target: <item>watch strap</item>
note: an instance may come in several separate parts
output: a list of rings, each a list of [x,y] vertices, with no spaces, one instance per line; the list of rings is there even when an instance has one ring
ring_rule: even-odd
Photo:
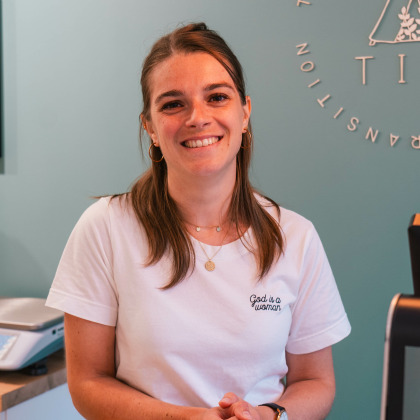
[[[264,403],[266,404],[261,404],[258,406],[266,406],[270,408],[277,413],[278,413],[277,420],[279,420],[282,413],[286,413],[286,409],[283,407],[275,403]]]

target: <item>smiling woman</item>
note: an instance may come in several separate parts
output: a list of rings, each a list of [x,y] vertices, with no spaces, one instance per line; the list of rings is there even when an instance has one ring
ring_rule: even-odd
[[[256,241],[261,244],[256,250],[260,272],[263,276],[282,249],[282,237],[278,226],[260,204],[254,195],[248,177],[252,148],[252,131],[250,123],[251,102],[245,93],[245,84],[241,65],[226,43],[214,32],[199,24],[192,27],[182,28],[160,39],[153,47],[144,64],[141,80],[143,97],[142,126],[150,136],[153,164],[150,172],[145,174],[132,189],[132,203],[138,217],[148,234],[150,250],[150,264],[159,261],[169,244],[174,256],[173,275],[170,285],[174,285],[184,278],[194,262],[195,255],[190,236],[215,247],[224,244],[220,241],[232,242],[241,237],[250,226],[257,232]],[[187,231],[191,224],[202,227],[225,224],[226,237],[221,238],[210,229],[200,229],[201,236]],[[167,191],[162,197],[165,203],[164,207],[158,206],[149,214],[150,206],[139,205],[155,194]],[[212,144],[204,149],[190,146],[202,146],[204,141]],[[153,180],[151,191],[146,187],[150,176]],[[161,230],[171,233],[161,238]],[[163,201],[157,196],[156,202]]]
[[[239,419],[324,419],[331,408],[335,390],[331,346],[349,334],[350,326],[320,240],[312,224],[302,217],[279,206],[253,189],[248,178],[253,142],[250,120],[252,100],[247,96],[240,63],[222,38],[202,22],[182,27],[158,40],[145,60],[141,80],[144,106],[141,115],[141,133],[148,141],[152,167],[136,181],[129,193],[101,199],[87,210],[76,225],[64,252],[46,304],[65,311],[66,354],[69,388],[76,407],[86,419]]]
[[[168,190],[174,201],[183,202],[179,193],[184,194],[178,187],[188,185],[193,178],[195,184],[202,178],[202,182],[208,183],[211,175],[212,183],[219,186],[219,194],[230,196],[235,184],[236,172],[236,156],[239,152],[243,134],[248,127],[251,105],[248,96],[243,104],[231,78],[223,66],[208,53],[178,53],[165,60],[153,71],[151,79],[151,101],[150,120],[144,118],[143,122],[155,147],[160,147],[166,163],[168,174]]]

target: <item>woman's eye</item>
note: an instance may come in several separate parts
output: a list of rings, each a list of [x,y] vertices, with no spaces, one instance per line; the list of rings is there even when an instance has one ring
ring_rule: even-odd
[[[210,102],[223,102],[223,101],[228,99],[228,96],[224,94],[220,94],[219,93],[212,95],[210,98]]]
[[[175,101],[173,102],[169,102],[164,104],[161,108],[163,110],[169,110],[177,108],[182,106],[181,103]]]

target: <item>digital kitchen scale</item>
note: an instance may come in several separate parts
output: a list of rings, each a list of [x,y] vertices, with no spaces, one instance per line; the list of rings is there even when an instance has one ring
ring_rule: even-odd
[[[64,316],[63,312],[45,306],[45,299],[33,298],[8,298],[0,297],[0,370],[18,370],[36,363],[64,347]]]

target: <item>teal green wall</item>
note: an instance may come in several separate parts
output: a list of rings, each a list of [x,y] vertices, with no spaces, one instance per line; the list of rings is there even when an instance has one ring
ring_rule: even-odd
[[[90,196],[125,191],[147,165],[141,158],[137,141],[138,119],[141,103],[138,81],[143,57],[155,39],[181,22],[204,20],[223,35],[237,53],[244,67],[252,101],[256,148],[252,176],[255,185],[283,205],[301,213],[315,223],[330,259],[353,329],[351,336],[334,348],[338,395],[330,419],[343,420],[355,418],[374,419],[379,418],[384,334],[387,310],[394,293],[412,293],[410,265],[406,230],[412,213],[420,212],[420,151],[410,147],[411,135],[419,136],[418,100],[420,43],[368,47],[367,38],[385,4],[385,0],[354,1],[312,0],[312,6],[297,6],[296,0],[158,0],[3,0],[5,123],[4,168],[0,176],[0,295],[45,297],[69,233],[83,210],[91,203]],[[361,85],[361,64],[354,56],[376,56],[367,64],[368,85]],[[398,54],[406,54],[405,70],[406,84],[398,84],[399,68]],[[364,139],[369,126],[380,130],[376,142]],[[310,53],[298,57],[296,45],[307,41]],[[354,133],[346,127],[352,116],[358,117],[361,122]],[[316,66],[312,72],[301,72],[300,65],[311,60]],[[402,136],[393,148],[389,144],[390,132]],[[323,108],[316,102],[328,94],[332,95]],[[341,106],[345,110],[338,119],[332,117]],[[319,78],[322,82],[311,88],[306,87]]]

